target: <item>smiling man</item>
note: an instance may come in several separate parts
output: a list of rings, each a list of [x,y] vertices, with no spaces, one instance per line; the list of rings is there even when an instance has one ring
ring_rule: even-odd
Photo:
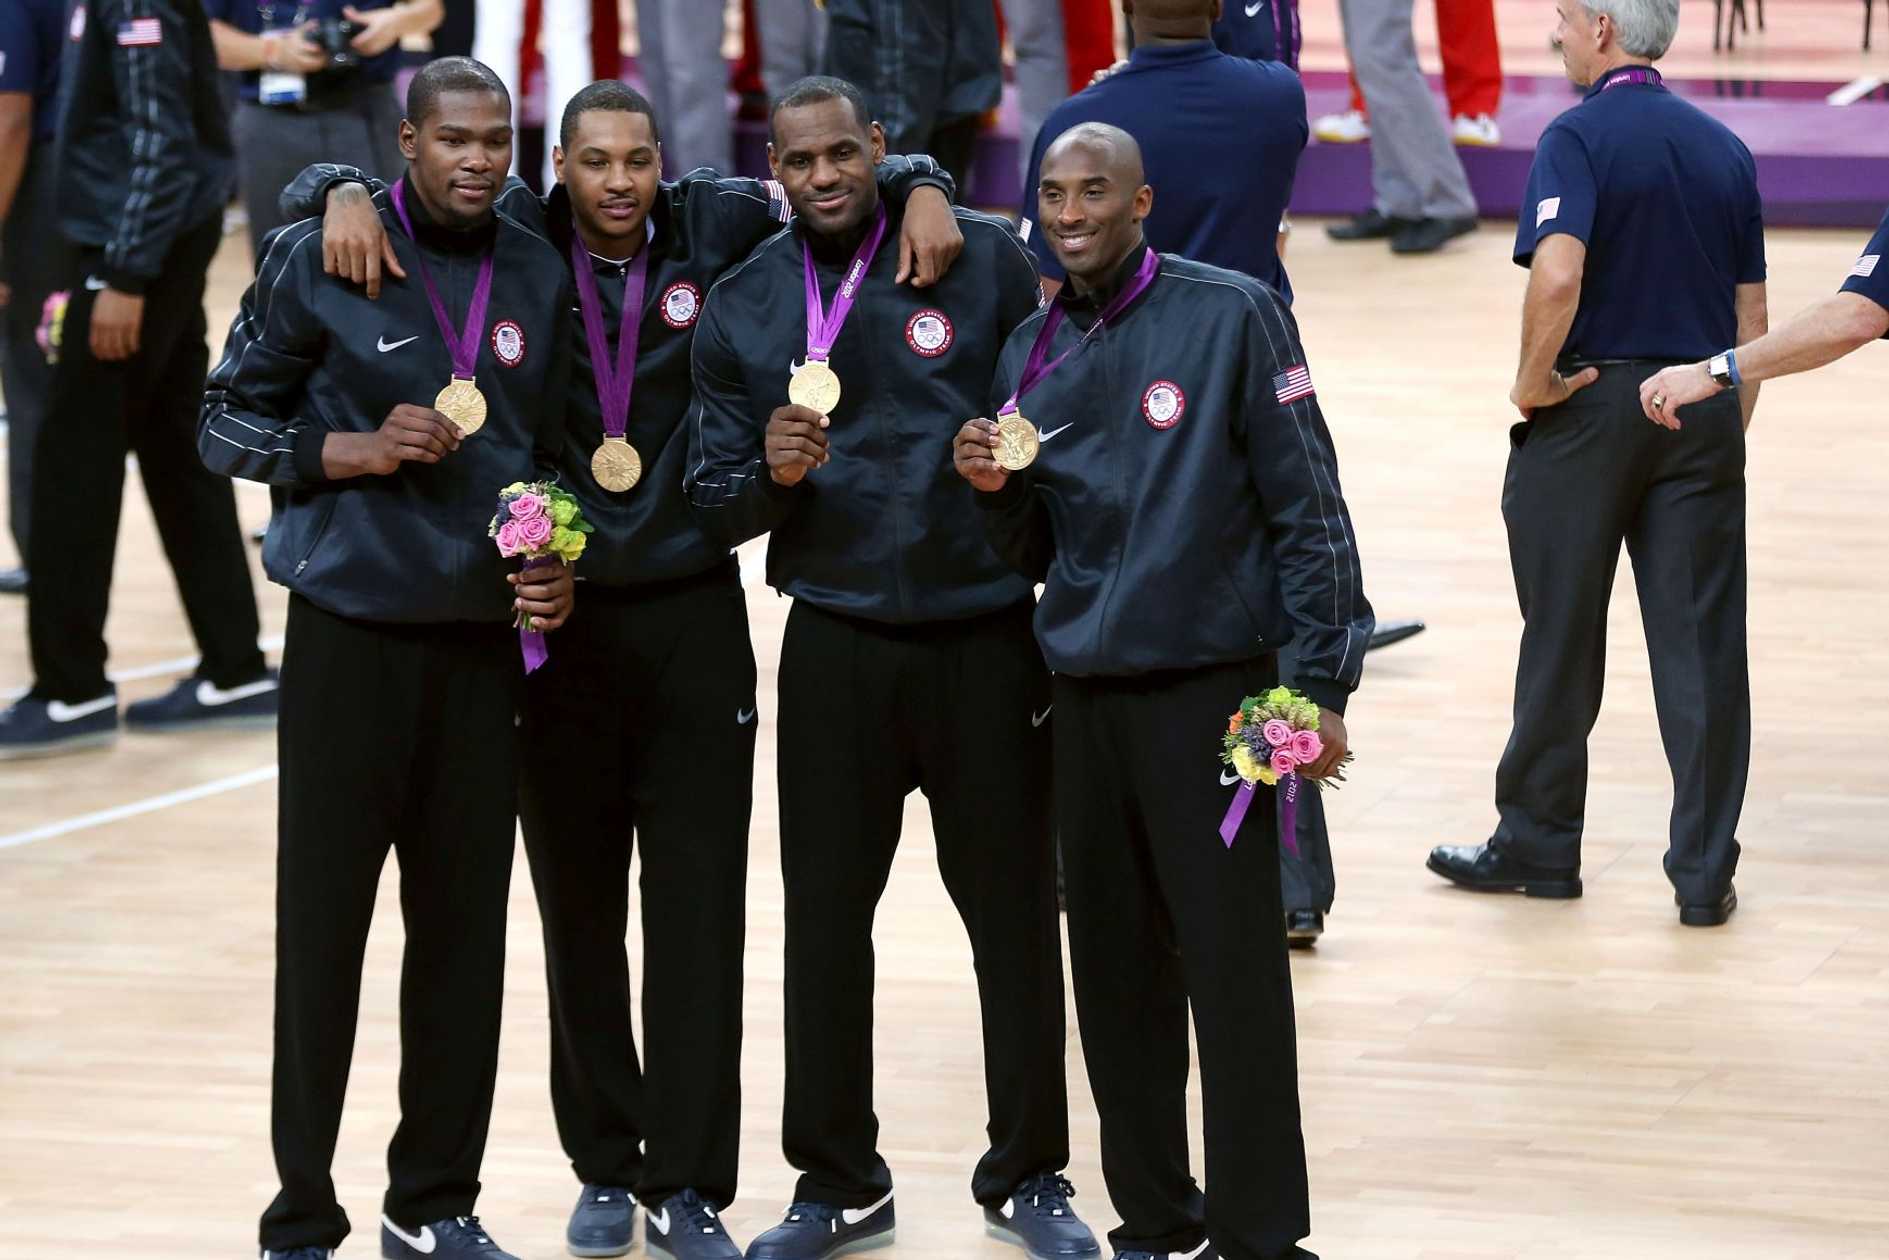
[[[1048,677],[1029,631],[1031,592],[973,528],[970,495],[942,460],[961,416],[980,406],[1004,338],[1038,306],[1037,272],[1004,221],[959,209],[965,254],[939,285],[918,294],[899,286],[885,240],[900,216],[877,195],[871,171],[885,144],[856,87],[816,77],[794,84],[773,108],[770,159],[798,218],[710,291],[694,346],[699,408],[687,486],[707,528],[732,544],[769,531],[768,583],[793,598],[780,660],[779,775],[786,931],[785,1155],[803,1173],[784,1222],[754,1241],[750,1260],[811,1260],[892,1240],[893,1176],[879,1153],[873,1103],[873,918],[900,836],[904,799],[917,787],[929,798],[941,874],[970,934],[982,1007],[990,1143],[971,1180],[989,1229],[1041,1256],[1094,1256],[1100,1249],[1068,1205],[1063,999],[1048,811]]]
[[[571,270],[578,300],[565,331],[575,363],[558,465],[596,529],[584,558],[586,613],[560,635],[557,654],[527,682],[524,834],[545,933],[553,1046],[552,1098],[562,1141],[583,1188],[567,1229],[567,1246],[579,1256],[621,1255],[633,1245],[636,1202],[646,1204],[650,1249],[685,1260],[739,1256],[718,1215],[736,1198],[746,870],[757,716],[755,667],[737,567],[726,542],[703,531],[684,498],[685,416],[693,398],[689,355],[704,292],[789,216],[780,186],[697,171],[674,183],[663,181],[661,131],[648,101],[624,83],[603,80],[580,91],[566,107],[553,157],[558,181],[544,202],[514,180],[499,207],[547,230]],[[961,239],[948,199],[950,181],[929,158],[888,157],[876,173],[888,196],[905,205],[901,270],[920,289],[949,264]],[[331,192],[324,235],[337,271],[368,277],[388,238],[363,189],[346,183]],[[625,943],[632,847],[642,850],[644,1061],[637,1061]],[[351,173],[313,168],[291,193],[298,214],[317,204],[303,193]]]
[[[1357,683],[1373,624],[1336,462],[1297,329],[1278,292],[1248,276],[1151,251],[1141,230],[1154,202],[1135,140],[1110,124],[1087,123],[1055,140],[1041,162],[1037,218],[1070,280],[1056,301],[1011,333],[983,417],[964,424],[954,443],[956,469],[973,487],[993,542],[1025,579],[1045,585],[1034,629],[1054,676],[1056,813],[1063,843],[1071,961],[1084,1050],[1101,1124],[1101,1165],[1122,1226],[1110,1234],[1118,1260],[1282,1260],[1310,1255],[1296,1244],[1310,1231],[1304,1145],[1300,1127],[1292,995],[1281,908],[1278,820],[1269,794],[1240,820],[1213,750],[1242,699],[1277,684],[1277,646],[1297,638],[1300,689],[1320,705],[1325,752],[1308,777],[1329,775],[1347,751],[1343,709]],[[1190,1008],[1201,1065],[1208,1195],[1190,1175],[1186,1109]],[[1037,432],[1035,457],[1004,448],[1019,427]],[[1002,764],[985,757],[983,783],[996,801]]]
[[[198,445],[211,469],[284,488],[263,555],[270,576],[290,589],[281,704],[273,1137],[281,1190],[260,1223],[265,1258],[325,1258],[350,1230],[330,1174],[353,1046],[363,955],[381,870],[391,849],[398,856],[406,943],[401,989],[401,1121],[390,1146],[381,1235],[382,1256],[505,1259],[473,1214],[497,1065],[507,903],[514,846],[523,670],[513,616],[524,611],[555,630],[571,605],[571,575],[559,565],[525,579],[501,558],[485,532],[500,487],[548,473],[562,431],[569,360],[563,332],[570,282],[550,241],[492,207],[513,155],[509,99],[490,69],[461,57],[433,62],[413,80],[399,137],[408,171],[377,203],[408,279],[375,305],[345,280],[323,274],[320,223],[296,224],[275,236],[206,388]]]

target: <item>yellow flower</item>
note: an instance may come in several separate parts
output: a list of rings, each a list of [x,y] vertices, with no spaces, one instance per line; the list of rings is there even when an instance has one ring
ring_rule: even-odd
[[[1269,769],[1254,756],[1250,749],[1243,746],[1234,749],[1231,755],[1232,763],[1235,770],[1246,782],[1250,783],[1270,773]]]
[[[1278,776],[1268,767],[1263,767],[1259,769],[1257,777],[1260,782],[1269,787],[1277,786]]]
[[[558,554],[567,564],[575,562],[582,554],[586,545],[586,537],[580,532],[566,528],[559,527],[554,529],[550,545],[552,551]]]

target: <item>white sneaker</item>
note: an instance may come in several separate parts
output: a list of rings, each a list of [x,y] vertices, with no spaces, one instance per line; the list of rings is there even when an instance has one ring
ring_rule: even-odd
[[[1453,120],[1452,139],[1454,144],[1461,146],[1482,147],[1494,147],[1500,144],[1501,134],[1499,126],[1489,114],[1483,114],[1478,116],[1458,115]]]
[[[1369,139],[1371,132],[1370,125],[1364,114],[1357,110],[1349,110],[1342,113],[1323,116],[1316,120],[1312,129],[1315,138],[1324,143],[1359,143]]]

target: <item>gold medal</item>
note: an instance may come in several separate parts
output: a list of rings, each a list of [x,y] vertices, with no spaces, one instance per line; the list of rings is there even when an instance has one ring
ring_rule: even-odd
[[[640,480],[643,470],[639,453],[622,437],[607,436],[594,453],[591,462],[591,470],[598,485],[607,491],[619,493],[632,489]]]
[[[994,453],[995,462],[1001,467],[1012,472],[1024,469],[1034,461],[1040,448],[1040,439],[1036,427],[1019,413],[1011,412],[1000,417],[997,425],[998,445]]]
[[[803,407],[825,416],[831,416],[841,397],[841,381],[825,361],[810,359],[792,370],[788,391],[789,401],[794,405]]]
[[[472,436],[485,424],[487,413],[487,402],[473,380],[456,376],[437,394],[433,408],[454,424],[465,438]]]

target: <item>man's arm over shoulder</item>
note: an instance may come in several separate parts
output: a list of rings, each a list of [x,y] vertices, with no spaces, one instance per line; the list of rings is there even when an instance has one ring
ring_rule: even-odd
[[[321,353],[325,337],[313,307],[314,289],[321,277],[320,225],[308,223],[277,233],[231,327],[223,355],[206,382],[198,429],[199,452],[206,466],[219,474],[278,485],[312,484],[327,480],[321,467],[326,426],[296,411],[305,404],[304,387]]]

